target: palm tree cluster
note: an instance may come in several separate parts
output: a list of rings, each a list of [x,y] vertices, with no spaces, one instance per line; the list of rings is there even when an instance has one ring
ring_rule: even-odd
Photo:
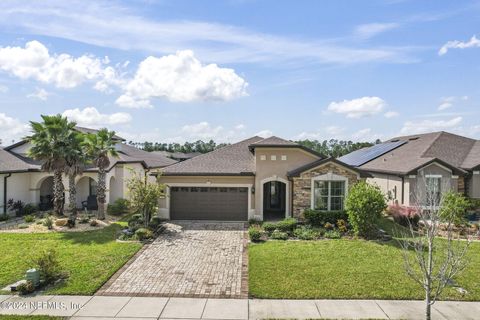
[[[105,219],[106,185],[106,171],[110,164],[110,156],[118,156],[115,147],[116,142],[114,138],[115,132],[102,129],[94,133],[83,133],[75,129],[77,124],[59,114],[54,116],[42,115],[42,122],[31,122],[32,135],[26,138],[32,145],[29,151],[29,156],[42,162],[41,169],[53,173],[53,199],[54,211],[59,215],[64,215],[65,189],[62,180],[64,174],[68,177],[69,197],[69,205],[68,209],[72,223],[75,224],[76,214],[76,189],[75,180],[77,176],[82,174],[87,165],[92,165],[98,169],[98,181],[97,194],[98,210],[97,215],[99,219]]]

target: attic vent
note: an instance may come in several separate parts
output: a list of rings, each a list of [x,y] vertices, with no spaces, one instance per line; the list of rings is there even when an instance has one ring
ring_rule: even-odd
[[[413,137],[408,139],[410,140],[408,141],[413,141],[419,139],[419,137]]]

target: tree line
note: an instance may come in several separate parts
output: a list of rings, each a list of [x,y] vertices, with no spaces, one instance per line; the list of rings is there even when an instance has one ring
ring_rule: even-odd
[[[187,153],[197,152],[202,153],[206,153],[227,145],[227,143],[217,143],[212,140],[206,141],[198,140],[194,142],[186,142],[182,144],[178,143],[144,142],[137,142],[129,141],[128,143],[131,145],[149,152],[156,151],[178,152]],[[299,140],[295,142],[303,146],[307,147],[324,155],[336,158],[362,148],[371,146],[382,142],[379,139],[373,143],[369,142],[357,142],[333,139],[320,141],[316,140],[307,140]]]

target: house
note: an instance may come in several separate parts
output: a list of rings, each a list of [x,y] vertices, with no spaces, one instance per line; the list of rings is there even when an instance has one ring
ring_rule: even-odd
[[[267,220],[301,216],[305,209],[338,210],[343,209],[344,201],[349,186],[370,175],[360,169],[331,158],[326,158],[314,151],[293,142],[276,137],[264,138],[255,136],[250,138],[166,167],[161,170],[157,180],[167,186],[167,197],[160,202],[160,214],[163,218],[175,220],[216,220],[245,221],[249,219]]]
[[[441,192],[451,190],[462,193],[472,198],[480,198],[480,141],[442,131],[438,132],[397,137],[380,144],[358,150],[337,159],[351,166],[368,172],[372,177],[367,179],[368,182],[377,184],[389,197],[389,202],[408,206],[418,202],[416,198],[421,198],[421,193],[429,188]]]
[[[23,140],[0,150],[0,212],[6,212],[8,199],[20,200],[25,203],[39,204],[40,209],[46,210],[52,208],[53,190],[53,174],[41,170],[41,163],[28,157],[28,151],[31,146],[28,141]],[[142,174],[176,163],[176,161],[161,155],[147,152],[126,144],[123,138],[115,136],[118,157],[111,157],[106,180],[107,186],[107,203],[111,203],[117,199],[127,197],[127,189],[126,184],[132,173],[131,169]],[[89,196],[96,196],[97,168],[87,167],[84,173],[77,177],[77,207],[82,209],[82,202],[87,200]],[[65,175],[63,182],[65,189],[65,205],[68,206],[68,179]],[[93,133],[97,130],[80,127],[75,127],[79,131],[85,133]]]

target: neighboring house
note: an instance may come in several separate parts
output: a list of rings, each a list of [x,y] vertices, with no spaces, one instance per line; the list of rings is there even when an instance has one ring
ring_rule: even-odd
[[[377,184],[389,197],[390,202],[408,206],[417,203],[416,198],[421,201],[423,191],[429,189],[441,192],[452,190],[462,193],[472,198],[480,198],[480,141],[446,132],[432,132],[434,133],[420,134],[393,138],[383,143],[370,147],[358,150],[337,159],[347,164],[366,171],[373,176],[366,181]]]
[[[160,202],[160,215],[164,218],[175,220],[218,220],[245,221],[252,218],[263,220],[284,218],[292,216],[297,217],[301,216],[304,210],[311,208],[323,210],[343,210],[344,201],[349,186],[368,175],[362,170],[345,164],[331,158],[326,158],[314,151],[292,142],[277,137],[263,138],[256,136],[239,142],[164,168],[158,178],[159,182],[167,185],[167,197]]]
[[[192,158],[201,154],[200,152],[194,152],[188,153],[178,152],[158,151],[153,151],[153,153],[162,155],[169,158],[179,161],[183,161]]]
[[[10,146],[0,149],[0,212],[6,212],[6,204],[9,199],[20,200],[26,203],[38,204],[41,209],[46,210],[52,208],[53,190],[53,174],[41,170],[41,163],[28,157],[28,151],[31,146],[25,139]],[[107,203],[111,203],[117,199],[127,197],[126,183],[131,175],[131,169],[143,174],[155,169],[162,168],[177,162],[161,155],[147,152],[126,144],[121,137],[115,136],[117,142],[116,146],[119,156],[110,158],[111,164],[107,171]],[[96,196],[97,168],[88,167],[82,175],[77,177],[77,207],[82,209],[82,202],[87,200],[89,196]],[[63,183],[65,187],[65,205],[68,206],[68,180],[65,175]],[[76,130],[86,133],[93,133],[97,130],[80,127]]]

